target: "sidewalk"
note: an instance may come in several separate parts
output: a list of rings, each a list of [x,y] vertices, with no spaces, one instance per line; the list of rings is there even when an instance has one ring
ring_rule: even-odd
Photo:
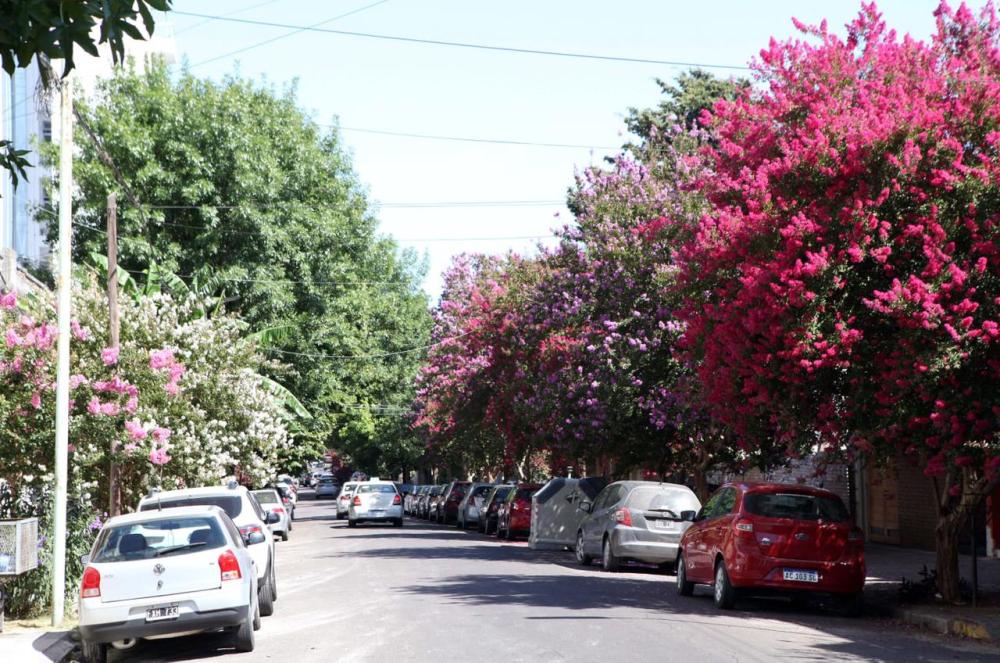
[[[979,605],[974,609],[971,604],[957,606],[929,603],[904,604],[900,602],[899,591],[904,577],[911,582],[921,582],[920,572],[924,567],[932,569],[936,566],[935,552],[909,549],[877,544],[866,544],[866,559],[868,574],[866,585],[866,598],[871,605],[905,622],[941,633],[1000,642],[1000,560],[978,558]],[[959,561],[961,577],[971,585],[971,558],[962,554]]]
[[[65,630],[55,630],[49,631],[38,628],[9,628],[9,622],[4,632],[0,634],[0,661],[7,661],[21,663],[57,663],[61,661],[71,652],[75,645],[71,637],[71,631]]]

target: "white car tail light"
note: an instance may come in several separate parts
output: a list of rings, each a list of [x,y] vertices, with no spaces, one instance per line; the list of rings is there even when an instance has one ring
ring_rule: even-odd
[[[222,582],[233,580],[237,580],[242,578],[238,560],[236,556],[232,550],[227,550],[219,556],[218,561],[220,572],[220,578]]]
[[[101,596],[100,586],[101,578],[99,571],[95,567],[87,566],[84,572],[82,581],[80,594],[82,598],[91,598]]]

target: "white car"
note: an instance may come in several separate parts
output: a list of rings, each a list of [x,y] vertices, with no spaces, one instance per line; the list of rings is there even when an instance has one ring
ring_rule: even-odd
[[[348,509],[348,526],[353,527],[360,522],[390,522],[395,526],[400,528],[403,524],[403,514],[402,499],[395,484],[389,481],[372,480],[359,483],[350,501]]]
[[[287,541],[290,532],[292,528],[291,519],[291,513],[290,509],[286,509],[281,497],[276,489],[272,488],[251,491],[254,496],[263,509],[270,512],[278,514],[280,520],[270,526],[273,533],[279,535],[283,541]]]
[[[275,571],[275,550],[272,531],[269,526],[278,522],[279,517],[264,510],[250,492],[244,487],[232,483],[227,486],[195,488],[157,492],[142,498],[138,506],[138,511],[144,511],[201,505],[209,505],[221,507],[237,526],[255,564],[261,616],[270,616],[274,612],[273,603],[277,598]]]
[[[354,491],[358,487],[358,482],[350,481],[343,484],[337,500],[337,508],[336,519],[339,520],[348,515],[349,508]]]
[[[155,639],[221,629],[232,631],[236,651],[247,652],[254,650],[254,631],[261,627],[254,563],[238,529],[222,509],[215,506],[196,506],[134,513],[109,519],[101,529],[88,556],[83,557],[85,568],[80,586],[79,625],[84,663],[106,663],[108,643],[118,649],[130,649],[139,638]]]

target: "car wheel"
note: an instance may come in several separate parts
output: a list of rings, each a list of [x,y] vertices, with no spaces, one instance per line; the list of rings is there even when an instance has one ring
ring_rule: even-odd
[[[352,528],[355,527],[356,527],[357,523],[355,520],[351,519],[349,519],[348,522],[348,526]]]
[[[593,560],[592,556],[585,552],[583,532],[578,532],[575,553],[577,562],[584,566],[590,566]]]
[[[284,531],[280,533],[281,539],[283,542],[288,541],[288,535],[287,531]]]
[[[265,583],[258,592],[258,596],[259,608],[261,616],[272,616],[274,611],[273,598],[271,591],[270,582],[265,582]]]
[[[261,628],[261,618],[259,604],[255,602],[254,607],[253,630],[256,631]]]
[[[393,522],[393,526],[396,527],[402,527],[403,525],[403,520],[404,519],[400,518],[399,519],[395,519]]]
[[[236,629],[234,635],[234,647],[239,652],[252,652],[255,647],[255,640],[253,624],[253,616],[248,614],[245,620]]]
[[[83,663],[106,663],[107,659],[107,645],[103,643],[97,643],[84,640],[81,643]]]
[[[620,558],[613,554],[612,545],[610,537],[605,537],[602,552],[602,568],[608,572],[617,572],[620,568],[621,565]]]
[[[678,556],[676,567],[676,591],[681,596],[692,596],[695,583],[688,581],[686,575],[686,565],[682,554]]]
[[[731,583],[726,570],[724,561],[720,559],[716,565],[713,596],[716,607],[720,609],[728,610],[734,607],[736,599],[736,590]]]
[[[272,601],[276,602],[277,598],[276,575],[273,565],[272,564],[269,583]]]

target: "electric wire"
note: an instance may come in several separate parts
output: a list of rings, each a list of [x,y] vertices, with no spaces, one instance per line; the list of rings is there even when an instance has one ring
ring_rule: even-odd
[[[371,39],[426,45],[452,47],[527,55],[536,55],[637,64],[647,64],[678,67],[735,70],[750,70],[749,66],[741,65],[717,64],[633,57],[527,48],[523,48],[400,36],[354,31],[340,30],[267,21],[220,16],[193,12],[174,11],[173,14],[251,25],[280,28]],[[202,61],[199,65],[209,61]]]

